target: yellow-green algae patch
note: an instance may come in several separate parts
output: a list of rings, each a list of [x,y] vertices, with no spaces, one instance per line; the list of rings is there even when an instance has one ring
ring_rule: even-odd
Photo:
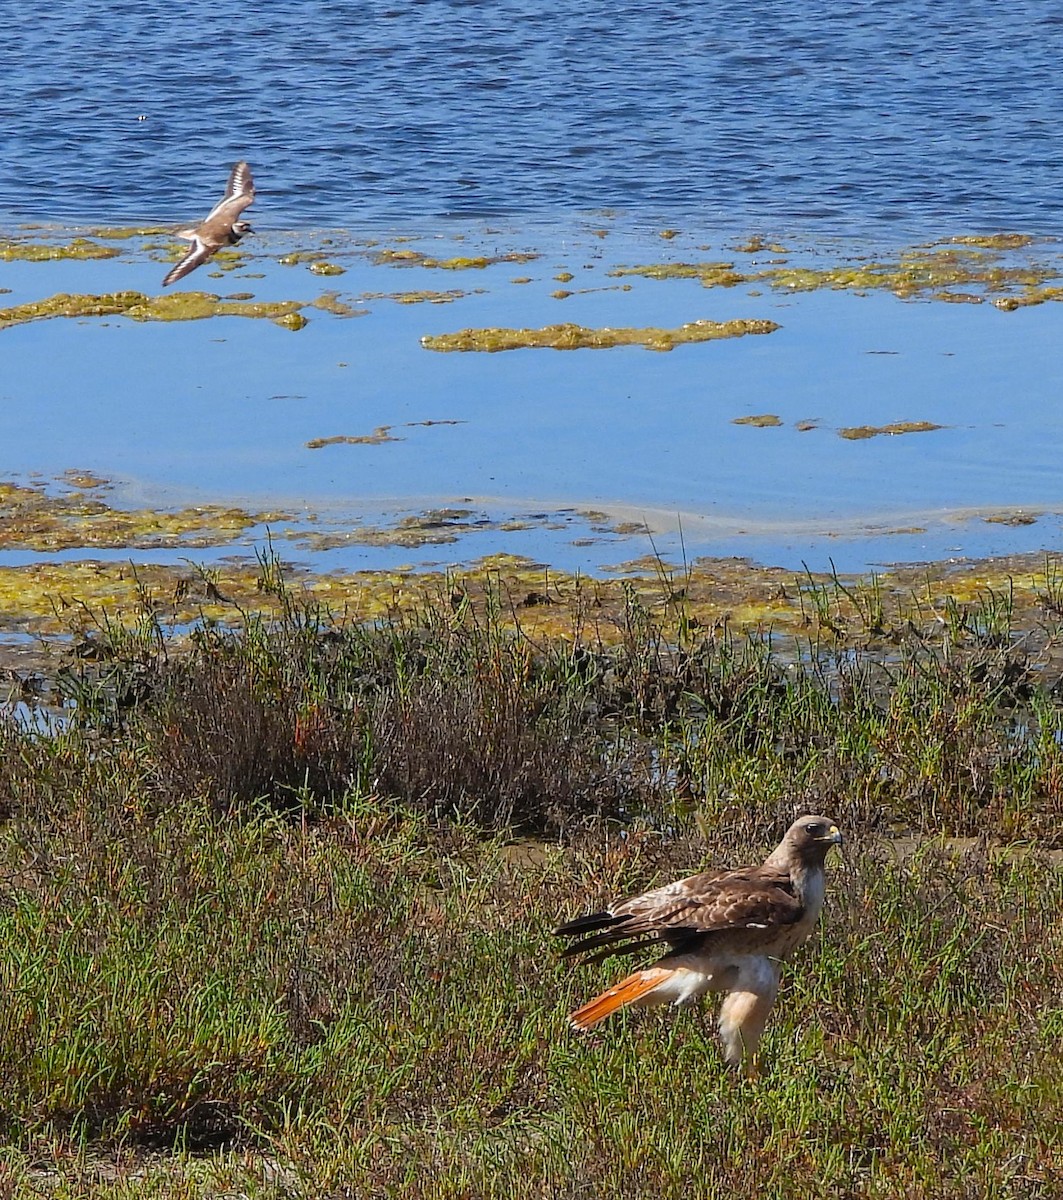
[[[1004,311],[1013,311],[1019,308],[1063,299],[1063,287],[1044,286],[1046,287],[1031,287],[1018,296],[1007,296],[994,299],[993,304],[998,308]]]
[[[1015,527],[1029,526],[1037,523],[1038,516],[1021,510],[993,514],[983,518],[986,523],[997,524]]]
[[[308,270],[313,274],[320,276],[334,276],[344,274],[347,269],[338,264],[329,262],[314,262],[309,265]]]
[[[354,544],[382,547],[399,547],[412,549],[428,545],[439,545],[453,543],[463,534],[507,527],[505,523],[472,521],[467,519],[473,515],[472,510],[456,509],[437,509],[403,518],[394,526],[361,526],[342,532],[290,531],[289,539],[312,550],[325,550]]]
[[[961,235],[944,239],[931,245],[964,245],[997,250],[1012,250],[1024,248],[1034,243],[1037,239],[1030,235],[1015,233],[1000,233],[989,235]]]
[[[336,316],[349,317],[365,316],[368,310],[355,308],[351,303],[340,299],[339,293],[331,291],[323,294],[310,302],[308,306]]]
[[[231,541],[253,526],[291,519],[284,514],[272,512],[249,512],[242,509],[217,505],[196,506],[174,511],[115,508],[105,503],[97,494],[107,485],[93,476],[64,476],[72,487],[80,480],[84,489],[63,495],[52,495],[47,488],[0,481],[0,549],[26,549],[45,552],[87,547],[112,549],[185,547],[201,548]]]
[[[9,261],[17,260],[31,262],[49,261],[63,259],[80,259],[89,260],[113,258],[121,254],[120,250],[83,238],[75,238],[67,244],[53,244],[4,240],[0,240],[0,260]]]
[[[735,245],[731,248],[738,253],[751,254],[768,252],[775,254],[784,254],[789,252],[786,247],[778,243],[769,242],[760,235],[753,235],[744,242]]]
[[[985,298],[977,294],[966,292],[934,291],[929,294],[929,299],[949,303],[960,303],[979,304],[984,303]],[[995,302],[1000,306],[1000,301]]]
[[[729,262],[680,262],[633,265],[614,268],[609,274],[615,276],[635,275],[655,280],[694,279],[709,287],[764,283],[782,292],[811,291],[825,288],[857,291],[890,290],[903,299],[918,296],[941,300],[973,299],[972,287],[989,293],[1025,290],[1023,298],[1006,297],[995,302],[1006,309],[1057,298],[1042,286],[1061,274],[1057,266],[1044,263],[1014,263],[1005,258],[1009,252],[1024,249],[1036,240],[1023,234],[1003,234],[978,238],[957,238],[903,250],[894,259],[849,261],[824,267],[773,265],[768,269],[742,271]],[[734,250],[747,253],[761,249],[784,250],[756,239]]]
[[[401,304],[413,304],[422,303],[441,304],[450,303],[472,294],[478,294],[480,290],[467,291],[460,289],[451,289],[446,291],[424,290],[417,290],[394,292],[388,293],[384,292],[364,293],[361,298],[365,300],[388,300]]]
[[[893,632],[947,617],[956,604],[978,604],[989,592],[1008,595],[1016,628],[1037,627],[1058,602],[1063,561],[1034,556],[971,564],[909,567],[867,578],[801,574],[778,568],[761,568],[741,559],[699,560],[687,570],[672,570],[656,559],[629,564],[623,578],[599,579],[569,575],[515,555],[496,555],[460,572],[421,573],[404,570],[321,575],[285,569],[290,591],[358,621],[422,613],[432,604],[461,621],[460,607],[481,615],[489,605],[502,623],[533,637],[570,639],[591,635],[606,645],[622,642],[629,630],[633,601],[664,629],[762,631],[798,637],[823,636],[858,645],[889,644]],[[142,619],[146,603],[156,620],[178,624],[203,619],[241,625],[251,614],[277,612],[279,600],[264,584],[260,565],[228,563],[207,572],[190,567],[94,562],[0,567],[0,608],[4,629],[66,634],[98,624],[101,612],[110,621],[132,625]]]
[[[851,440],[860,440],[883,435],[893,436],[911,433],[934,431],[945,427],[929,421],[917,421],[915,422],[896,422],[881,426],[869,426],[843,427],[837,430],[839,436]]]
[[[757,427],[777,427],[783,424],[781,418],[774,414],[757,414],[734,418],[731,423],[738,425],[745,425]]]
[[[94,227],[88,231],[89,236],[103,240],[126,240],[135,238],[167,236],[172,235],[173,229],[169,226],[151,226],[135,227]]]
[[[193,291],[172,293],[153,297],[140,292],[125,291],[98,295],[60,293],[46,299],[0,309],[0,329],[32,321],[61,317],[81,318],[88,317],[122,316],[135,321],[177,321],[198,320],[221,316],[263,318],[292,329],[303,328],[307,318],[300,316],[300,310],[311,305],[344,315],[353,315],[354,310],[340,307],[332,296],[322,297],[310,305],[297,301],[244,301],[226,300],[213,293]]]
[[[565,289],[559,289],[550,293],[551,297],[557,299],[567,299],[574,295],[586,295],[597,294],[609,291],[627,292],[632,290],[632,285],[627,283],[596,287],[590,287],[571,290]]]
[[[304,263],[316,263],[326,259],[326,254],[322,251],[299,251],[286,254],[277,260],[280,265],[289,266],[295,266]]]
[[[537,528],[555,530],[564,528],[563,523],[551,520],[546,513],[523,519],[491,519],[470,509],[452,508],[438,508],[404,517],[394,525],[351,525],[339,530],[318,530],[292,527],[273,535],[275,543],[280,537],[312,552],[359,545],[413,548],[456,542],[460,536],[497,531],[516,531]],[[586,544],[594,544],[597,539],[589,539]],[[647,532],[642,525],[639,532]]]
[[[658,328],[589,328],[566,322],[536,329],[486,328],[471,328],[448,334],[423,336],[421,342],[426,349],[442,352],[467,351],[494,352],[526,348],[547,348],[556,350],[599,349],[638,344],[654,351],[670,351],[677,345],[744,336],[748,334],[767,334],[781,327],[771,320],[736,319],[724,322],[697,320],[672,329]]]
[[[78,491],[99,490],[107,490],[113,486],[110,481],[92,471],[69,468],[63,472],[57,481]]]
[[[681,279],[696,279],[705,287],[723,286],[728,287],[749,281],[757,276],[735,271],[733,263],[717,262],[705,263],[671,263],[627,266],[610,270],[607,274],[612,277],[638,276],[658,280]]]
[[[541,257],[536,253],[516,252],[493,256],[460,256],[443,259],[436,258],[412,249],[395,250],[383,249],[373,254],[373,262],[377,265],[386,265],[404,267],[419,267],[449,270],[480,270],[499,263],[525,263]]]
[[[305,443],[306,447],[312,449],[317,449],[332,445],[345,444],[374,445],[405,440],[403,438],[392,436],[390,432],[392,425],[378,426],[370,435],[340,435],[311,439]]]
[[[904,298],[926,293],[933,295],[946,288],[961,286],[978,286],[990,292],[1019,287],[1032,287],[1058,275],[1058,269],[1030,264],[1006,265],[996,253],[972,247],[955,246],[941,249],[905,251],[896,262],[868,262],[824,268],[785,267],[763,273],[760,277],[779,290],[806,291],[822,288],[862,290],[886,289]]]

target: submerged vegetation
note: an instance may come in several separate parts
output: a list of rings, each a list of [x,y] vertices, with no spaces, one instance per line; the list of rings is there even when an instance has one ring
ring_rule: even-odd
[[[730,286],[749,281],[749,276],[735,270],[734,264],[723,262],[707,262],[705,263],[663,263],[620,267],[610,271],[609,275],[614,277],[637,276],[658,280],[675,279],[698,279],[705,287]]]
[[[0,260],[7,261],[17,260],[31,262],[52,261],[62,259],[103,259],[116,257],[121,253],[118,249],[84,238],[75,238],[67,243],[56,243],[25,241],[16,241],[0,239]]]
[[[318,449],[337,444],[365,444],[374,445],[405,440],[391,434],[392,425],[378,426],[371,434],[361,435],[336,435],[311,439],[304,444],[310,449]]]
[[[775,414],[752,414],[732,419],[732,424],[745,425],[761,428],[779,427],[783,424],[782,419]]]
[[[301,310],[317,307],[338,316],[357,315],[353,309],[338,303],[334,293],[327,293],[316,301],[256,301],[226,299],[210,292],[184,291],[151,297],[136,290],[99,295],[59,293],[47,299],[0,308],[0,329],[33,321],[58,317],[70,318],[120,316],[136,321],[183,321],[232,316],[268,319],[282,327],[294,330],[302,329],[308,322]]]
[[[376,265],[451,270],[481,270],[500,263],[514,263],[519,264],[533,261],[540,257],[537,253],[526,253],[516,252],[494,255],[455,256],[441,259],[410,248],[401,249],[382,249],[372,253],[372,260]]]
[[[101,1195],[185,1194],[578,1197],[592,1194],[686,1196],[695,1177],[706,1195],[1048,1196],[1063,1167],[1062,870],[1044,849],[1061,845],[1063,716],[1059,576],[1047,572],[1039,627],[1019,630],[1006,593],[897,619],[875,590],[797,581],[810,619],[808,639],[785,643],[693,623],[677,578],[665,605],[652,611],[629,586],[623,607],[601,618],[588,591],[581,620],[565,640],[530,636],[520,610],[497,584],[475,592],[457,581],[434,602],[372,622],[334,615],[290,589],[273,558],[261,560],[259,589],[276,607],[232,630],[203,621],[180,651],[145,593],[126,622],[100,618],[93,656],[74,655],[56,680],[67,702],[52,734],[11,718],[0,726],[0,1120],[9,1143],[5,1170],[45,1186],[41,1163]],[[681,1013],[634,1014],[589,1039],[568,1032],[564,1014],[602,982],[602,971],[573,971],[550,954],[552,924],[611,893],[761,854],[797,808],[828,809],[848,834],[846,857],[833,865],[823,930],[793,966],[768,1031],[764,1077],[741,1083],[722,1069],[711,1032]]]
[[[1016,233],[954,237],[877,254],[843,252],[836,248],[794,250],[757,236],[729,247],[726,253],[750,258],[679,258],[675,261],[600,263],[606,275],[623,280],[614,290],[628,292],[635,277],[659,281],[695,281],[708,288],[741,286],[753,298],[763,289],[785,294],[823,290],[890,291],[900,298],[990,304],[1008,312],[1063,298],[1062,270],[1047,242]],[[399,292],[373,287],[367,279],[344,300],[332,292],[313,300],[256,301],[252,294],[240,299],[196,291],[154,296],[137,291],[59,293],[0,308],[0,328],[52,317],[124,316],[137,321],[185,321],[220,316],[263,317],[293,331],[304,327],[311,307],[339,316],[363,315],[352,303],[389,299],[403,304],[448,303],[484,292],[487,288],[438,290],[424,285]],[[778,328],[771,320],[725,321],[727,331],[709,332],[710,322],[696,320],[674,328],[623,326],[595,329],[572,323],[536,328],[484,327],[424,337],[421,344],[433,350],[499,350],[535,346],[565,349],[636,344],[667,351],[677,344]],[[274,257],[281,265],[305,264],[313,275],[327,277],[373,268],[481,272],[492,267],[535,262],[542,255],[525,250],[439,255],[406,244],[415,238],[396,238],[394,246],[325,236],[309,248],[303,245]],[[59,259],[102,259],[146,253],[169,263],[185,249],[159,237],[166,229],[88,229],[89,237],[27,231],[0,241],[0,260],[42,263]],[[256,256],[245,248],[216,254],[213,275],[240,269],[247,280],[263,277],[246,271]],[[569,300],[608,288],[567,286],[549,293],[557,300]],[[672,254],[681,255],[678,231],[665,229],[661,235]],[[550,277],[568,285],[578,277],[572,269],[553,270]],[[593,270],[600,255],[591,253],[581,270]],[[132,240],[140,243],[131,249],[107,243]],[[528,275],[509,279],[510,285],[532,282]],[[608,231],[596,230],[589,235],[603,239]]]
[[[274,612],[276,600],[262,588],[251,550],[267,533],[275,546],[291,545],[295,554],[364,546],[417,548],[467,540],[468,554],[474,553],[477,535],[527,529],[563,533],[584,545],[595,541],[619,551],[630,536],[644,545],[650,533],[645,523],[591,510],[561,509],[507,516],[470,508],[430,508],[377,523],[343,516],[338,520],[312,513],[297,521],[290,513],[207,505],[175,509],[125,508],[108,501],[109,483],[85,473],[67,472],[60,484],[0,482],[0,551],[84,551],[84,555],[0,565],[0,634],[13,630],[50,635],[84,631],[89,613],[101,609],[113,617],[132,611],[146,589],[159,619],[181,627],[201,616],[232,625],[243,624],[249,612]],[[498,582],[529,635],[570,638],[590,614],[600,639],[613,642],[629,591],[657,617],[681,600],[691,627],[771,632],[778,637],[805,637],[826,621],[818,606],[809,607],[809,586],[838,588],[838,596],[854,598],[834,608],[825,627],[842,639],[892,637],[909,623],[942,618],[951,602],[974,603],[985,591],[1006,592],[1017,621],[1033,624],[1059,590],[1054,559],[1031,555],[981,562],[899,567],[874,576],[870,584],[858,577],[816,574],[803,583],[788,569],[759,566],[739,558],[701,558],[682,568],[651,556],[606,565],[604,578],[567,573],[515,553],[482,556],[459,573],[464,587],[475,597]],[[305,597],[369,621],[415,610],[451,593],[455,572],[435,565],[409,563],[386,570],[302,570],[292,575]],[[131,549],[187,552],[230,549],[244,554],[214,555],[208,569],[183,561],[132,564],[120,551]],[[403,438],[382,426],[373,433],[312,440],[313,448],[350,443],[375,445]],[[981,519],[1001,526],[1036,523],[1037,510],[985,511]],[[869,630],[862,625],[861,606],[870,592],[882,620]],[[423,421],[402,425],[450,425],[451,421]],[[94,562],[96,551],[112,552]]]
[[[798,292],[826,289],[860,291],[889,290],[902,299],[917,298],[980,303],[988,295],[995,295],[994,304],[1005,310],[1061,298],[1063,288],[1045,286],[1049,280],[1058,279],[1061,273],[1058,263],[1011,259],[1009,255],[1032,246],[1035,240],[1024,235],[1004,234],[984,237],[958,237],[930,245],[909,248],[894,256],[877,259],[860,256],[823,266],[810,264],[791,265],[784,257],[753,269],[741,269],[731,261],[671,262],[621,266],[608,272],[614,277],[639,276],[656,280],[696,279],[705,287],[731,287],[741,284],[765,284],[777,291]],[[767,250],[777,254],[787,254],[782,246],[755,241],[735,248],[744,254]]]
[[[518,329],[496,328],[467,329],[450,334],[426,335],[420,340],[425,348],[439,352],[468,351],[494,352],[526,348],[547,348],[556,350],[597,349],[628,345],[640,345],[650,350],[669,351],[678,345],[771,332],[781,327],[771,320],[737,319],[723,322],[697,320],[673,329],[657,328],[588,328],[569,323],[551,325],[537,329]]]
[[[1006,311],[1063,297],[1063,288],[1054,283],[1063,273],[1042,240],[1019,232],[984,235],[959,235],[875,255],[803,250],[800,254],[779,243],[757,236],[730,247],[731,254],[773,256],[740,263],[727,259],[617,264],[606,271],[611,277],[662,280],[698,280],[704,287],[765,286],[784,293],[836,288],[858,292],[888,290],[901,297],[980,303],[987,299]],[[397,238],[394,247],[380,247],[371,240],[338,247],[334,237],[327,237],[318,248],[300,248],[279,255],[275,261],[288,266],[304,263],[316,275],[340,275],[351,268],[328,260],[339,251],[374,266],[453,271],[479,271],[500,264],[524,264],[540,259],[540,252],[518,251],[438,256],[402,243],[413,238]],[[106,259],[128,253],[107,242],[139,239],[148,251],[163,251],[167,262],[185,249],[156,239],[172,231],[162,227],[87,229],[88,236],[76,236],[64,241],[59,234],[27,235],[0,240],[0,261],[46,262],[58,259]],[[227,271],[248,266],[247,250],[224,250],[215,257],[215,270]],[[566,269],[553,277],[567,283],[576,277]],[[660,235],[668,243],[680,236],[673,230],[663,230]],[[407,295],[455,295],[413,291]],[[605,237],[608,231],[596,230],[594,236]],[[526,276],[512,282],[528,282]]]
[[[893,436],[918,432],[929,432],[942,429],[942,425],[927,421],[905,421],[888,423],[882,426],[871,426],[867,425],[841,428],[837,431],[839,436],[851,440],[859,440],[879,436]]]
[[[362,294],[361,299],[367,301],[378,299],[390,300],[400,304],[415,304],[424,303],[439,304],[452,303],[474,293],[458,289],[452,289],[445,291],[422,289],[422,290],[391,292],[370,292]]]
[[[42,483],[28,484],[0,480],[0,549],[12,548],[51,551],[78,548],[112,549],[174,547],[194,548],[219,544],[257,525],[288,519],[285,514],[274,511],[257,513],[222,505],[203,505],[178,510],[124,509],[109,505],[104,498],[108,486],[105,480],[68,473],[66,479],[72,490],[57,494]]]

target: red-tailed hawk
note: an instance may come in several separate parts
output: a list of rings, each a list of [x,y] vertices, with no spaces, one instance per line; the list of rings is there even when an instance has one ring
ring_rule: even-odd
[[[651,966],[635,972],[571,1014],[570,1021],[578,1030],[589,1030],[621,1007],[666,1004],[693,1006],[709,991],[725,993],[718,1022],[727,1063],[750,1069],[779,987],[781,964],[812,932],[825,899],[825,855],[843,840],[836,823],[822,816],[803,816],[791,826],[777,847],[760,866],[699,874],[650,891],[560,926],[555,933],[576,940],[562,952],[564,957],[587,955],[583,962],[596,962],[615,954],[630,954],[664,941],[671,949]]]

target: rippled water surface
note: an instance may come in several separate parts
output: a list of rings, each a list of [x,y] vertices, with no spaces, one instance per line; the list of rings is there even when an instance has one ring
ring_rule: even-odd
[[[755,3],[552,3],[541,0],[433,0],[350,3],[276,0],[268,4],[191,6],[147,0],[87,0],[72,6],[29,0],[11,5],[0,107],[5,168],[0,178],[0,214],[50,220],[178,220],[214,191],[221,166],[242,157],[254,162],[272,223],[340,225],[453,215],[555,216],[608,205],[657,218],[859,229],[897,222],[917,230],[1016,225],[1035,231],[1058,231],[1063,204],[1063,13],[1043,0],[1018,0],[1006,6],[978,0],[842,0],[829,6],[765,0]]]

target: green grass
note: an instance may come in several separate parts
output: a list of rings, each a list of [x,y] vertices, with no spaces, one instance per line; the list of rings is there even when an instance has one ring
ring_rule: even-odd
[[[80,706],[67,729],[47,738],[6,723],[0,740],[0,1196],[790,1197],[1053,1197],[1063,1175],[1063,869],[1044,850],[1057,843],[1060,705],[1054,679],[1002,624],[1000,603],[878,657],[818,644],[784,652],[766,640],[670,637],[632,603],[627,640],[615,651],[596,645],[536,646],[462,605],[377,629],[347,628],[293,603],[276,629],[252,622],[243,634],[203,630],[193,651],[176,655],[148,623],[132,635],[115,629],[102,663],[73,671]],[[797,805],[836,815],[850,842],[833,862],[822,929],[792,964],[764,1042],[765,1073],[749,1082],[723,1069],[711,1025],[674,1011],[626,1014],[588,1037],[570,1032],[565,1015],[624,969],[618,962],[580,969],[558,961],[551,926],[604,899],[701,868],[761,857]]]
[[[764,1077],[750,1084],[723,1070],[712,1034],[687,1014],[637,1013],[585,1039],[567,1031],[565,1013],[617,969],[572,970],[553,959],[550,926],[599,897],[603,861],[612,885],[635,887],[698,865],[689,841],[650,853],[614,838],[524,855],[465,830],[434,831],[422,821],[365,804],[316,827],[265,817],[219,822],[201,802],[189,801],[161,817],[90,803],[50,830],[11,828],[6,843],[0,1053],[1,1116],[10,1143],[28,1157],[76,1145],[85,1164],[124,1145],[130,1170],[198,1176],[234,1169],[250,1194],[275,1194],[253,1182],[267,1161],[283,1165],[288,1195],[631,1195],[652,1186],[679,1197],[695,1176],[709,1196],[756,1184],[758,1195],[834,1194],[905,1195],[1027,1195],[1063,1171],[1063,985],[1060,871],[1032,857],[1004,862],[972,850],[958,859],[929,849],[901,864],[867,841],[834,866],[823,934],[798,957],[768,1031]],[[156,1161],[129,1155],[131,1147],[175,1146],[187,1154]],[[245,1156],[202,1153],[235,1140]]]

